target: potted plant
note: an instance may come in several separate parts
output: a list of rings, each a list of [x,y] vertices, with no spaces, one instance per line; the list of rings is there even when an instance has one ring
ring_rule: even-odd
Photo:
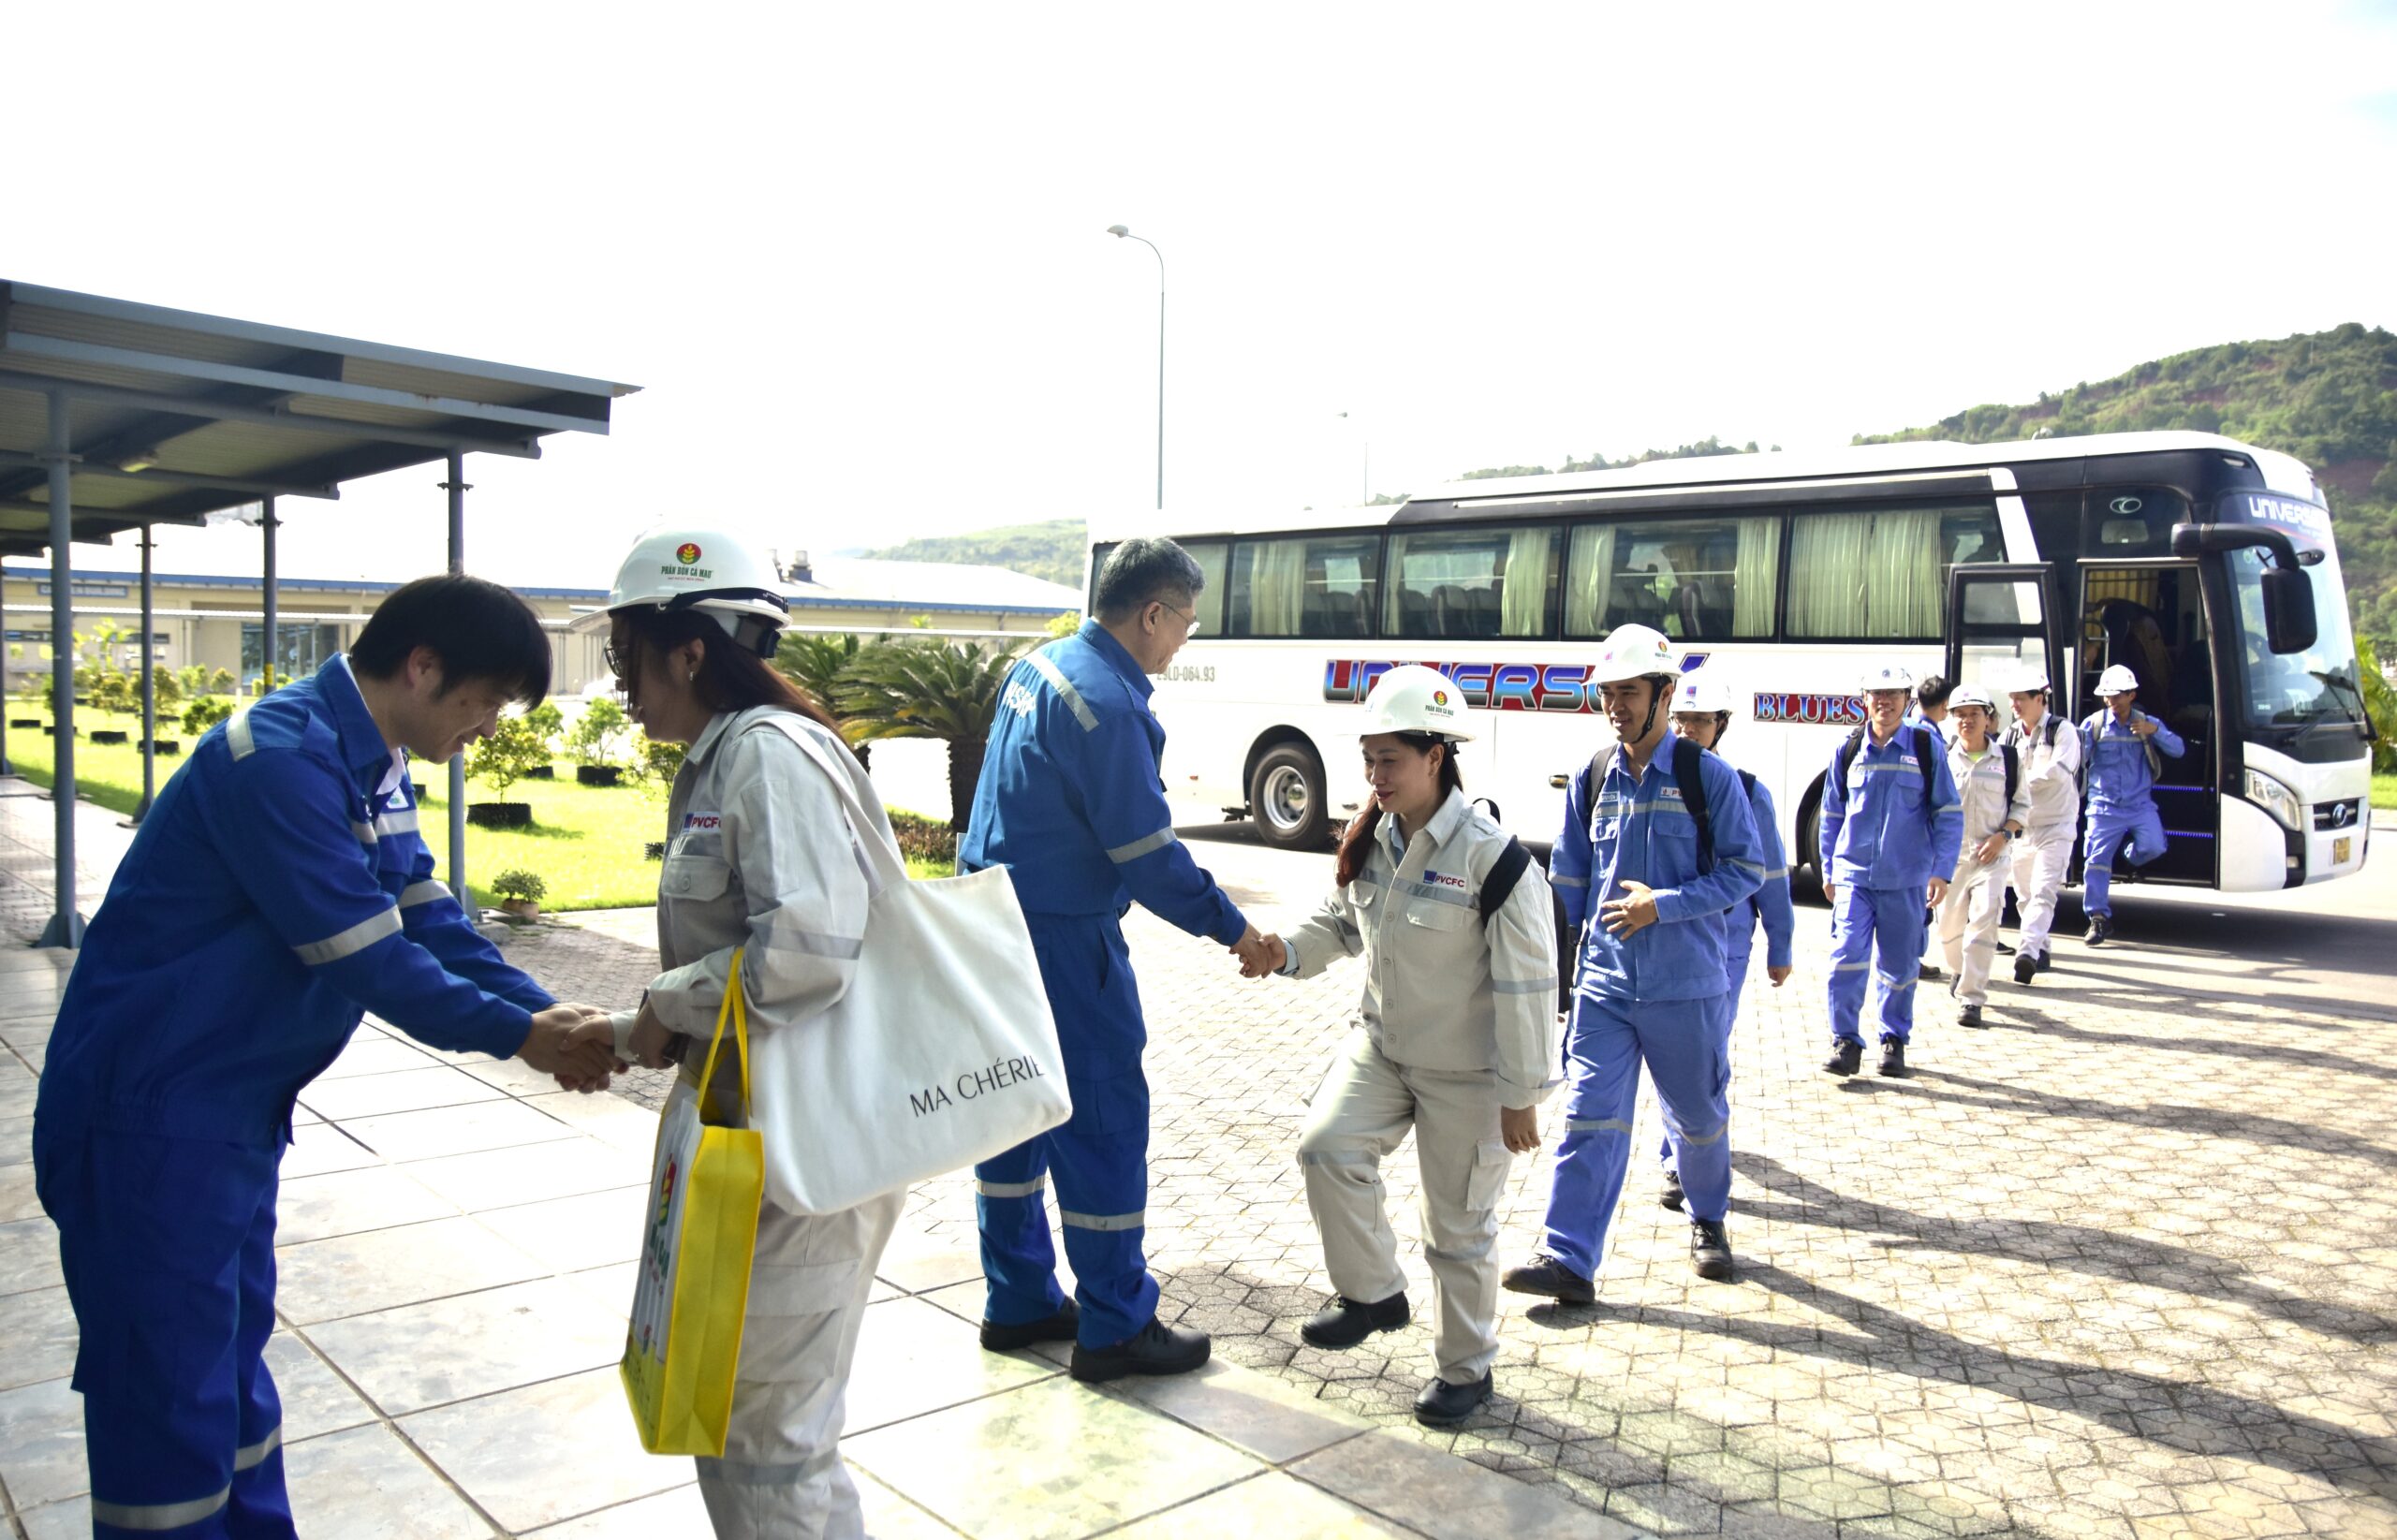
[[[523,720],[537,738],[545,753],[553,754],[557,741],[564,728],[563,715],[559,708],[552,702],[546,700],[523,712]],[[525,779],[554,780],[554,765],[546,759],[525,771]]]
[[[498,873],[491,881],[490,888],[503,911],[516,918],[529,920],[537,917],[540,912],[539,900],[546,895],[546,881],[537,873],[520,869],[511,869]]]
[[[566,753],[577,764],[576,780],[583,785],[607,786],[618,785],[623,770],[614,744],[629,723],[625,711],[612,697],[603,696],[592,699],[566,740]]]
[[[503,793],[532,768],[548,762],[549,750],[521,714],[500,716],[493,733],[476,743],[467,757],[467,776],[496,793]],[[525,828],[533,822],[531,804],[519,801],[470,802],[466,821],[475,826],[495,829]]]

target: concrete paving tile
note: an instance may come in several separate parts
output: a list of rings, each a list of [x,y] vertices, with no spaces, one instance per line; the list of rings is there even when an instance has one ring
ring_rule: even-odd
[[[82,1398],[64,1376],[0,1391],[0,1483],[5,1483],[10,1502],[22,1510],[73,1498],[89,1490],[83,1442]]]
[[[375,1411],[298,1336],[288,1330],[278,1330],[270,1338],[265,1357],[282,1404],[285,1444],[292,1444],[375,1420]]]
[[[279,1167],[280,1178],[287,1181],[383,1164],[381,1156],[346,1137],[338,1127],[321,1122],[312,1126],[295,1127],[293,1142],[286,1148]]]
[[[285,1452],[287,1481],[296,1525],[303,1533],[331,1540],[487,1540],[493,1530],[406,1443],[383,1424],[370,1424],[289,1445]]]
[[[278,1250],[278,1312],[289,1322],[303,1325],[375,1312],[524,1281],[548,1274],[548,1269],[463,1216],[301,1244]]]
[[[904,1225],[894,1236],[876,1266],[876,1276],[912,1293],[983,1279],[978,1241],[970,1230],[962,1236],[928,1236]]]
[[[63,1283],[55,1227],[45,1214],[0,1225],[0,1297],[55,1286]]]
[[[455,1067],[481,1081],[513,1096],[527,1097],[559,1093],[559,1088],[553,1077],[541,1074],[519,1059],[496,1060],[478,1054],[442,1056]]]
[[[1215,1360],[1194,1373],[1156,1377],[1135,1376],[1109,1385],[1108,1391],[1160,1412],[1273,1464],[1282,1464],[1374,1429],[1374,1423],[1284,1380]]]
[[[471,1212],[625,1187],[646,1188],[652,1176],[650,1162],[578,1135],[567,1139],[409,1163],[408,1176]]]
[[[1267,1472],[1112,1533],[1122,1540],[1215,1540],[1233,1535],[1272,1535],[1277,1540],[1415,1540],[1419,1532],[1397,1525],[1294,1477],[1276,1472]]]
[[[422,1069],[315,1082],[304,1090],[301,1101],[322,1117],[332,1122],[495,1099],[505,1093],[455,1068],[434,1065]]]
[[[486,1210],[475,1215],[477,1222],[560,1274],[638,1260],[642,1239],[642,1223],[648,1202],[648,1189],[642,1185]]]
[[[94,1531],[88,1496],[78,1497],[21,1513],[17,1517],[23,1528],[28,1540],[88,1540]]]
[[[654,1152],[659,1121],[656,1112],[615,1095],[585,1094],[552,1090],[546,1093],[523,1096],[522,1106],[544,1113],[582,1133],[625,1151],[646,1158]]]
[[[559,1279],[541,1279],[449,1298],[316,1324],[306,1330],[318,1351],[367,1394],[387,1415],[396,1415],[613,1364],[624,1352],[625,1318]]]
[[[572,1137],[576,1130],[518,1101],[503,1099],[342,1121],[342,1129],[348,1137],[393,1163],[409,1163]]]
[[[638,1259],[563,1275],[563,1281],[623,1318],[628,1315],[637,1282]]]
[[[5,1356],[0,1356],[0,1390],[35,1384],[72,1372],[79,1341],[76,1321],[64,1286],[0,1296],[0,1342],[8,1344]]]
[[[670,1540],[674,1537],[708,1535],[712,1524],[695,1482],[527,1533],[540,1540]]]
[[[853,1434],[1021,1386],[1056,1373],[1055,1368],[1029,1356],[985,1353],[973,1327],[922,1300],[903,1298],[867,1307],[846,1394],[845,1432]]]
[[[1379,1431],[1340,1444],[1287,1466],[1288,1473],[1365,1509],[1441,1540],[1631,1540],[1638,1531],[1551,1493],[1521,1483],[1403,1436]]]
[[[276,1209],[276,1242],[279,1247],[457,1215],[458,1208],[389,1166],[374,1166],[280,1181]]]
[[[859,1492],[864,1529],[872,1540],[956,1540],[957,1531],[893,1490],[868,1473],[852,1465],[848,1468],[851,1479]]]
[[[378,1033],[371,1034],[361,1032],[348,1043],[331,1064],[316,1078],[319,1082],[360,1076],[434,1068],[436,1061],[408,1042]]]
[[[0,1167],[0,1224],[35,1217],[43,1213],[36,1192],[34,1169],[29,1162]]]
[[[531,1531],[684,1485],[693,1478],[687,1459],[651,1457],[641,1446],[614,1366],[601,1369],[416,1414],[399,1424],[438,1467],[510,1533]],[[574,1452],[567,1479],[554,1463],[523,1459],[522,1430],[538,1428],[543,1445]]]

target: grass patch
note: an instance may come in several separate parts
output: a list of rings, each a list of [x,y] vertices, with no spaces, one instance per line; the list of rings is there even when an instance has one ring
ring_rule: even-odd
[[[486,906],[497,901],[473,879],[520,868],[541,875],[549,888],[541,905],[547,913],[654,904],[660,865],[645,857],[645,844],[665,836],[666,804],[663,794],[636,787],[588,787],[574,781],[571,764],[561,762],[557,781],[519,780],[503,799],[531,804],[534,823],[528,829],[496,830],[468,825],[465,843],[470,892]],[[139,715],[83,708],[77,711],[76,773],[80,798],[128,816],[139,804],[142,777]],[[419,806],[420,833],[434,856],[436,876],[446,873],[449,822],[447,765],[418,763],[414,768],[427,793]],[[9,755],[20,775],[45,789],[51,788],[50,740],[36,727],[11,730]],[[919,845],[906,851],[909,873],[916,877],[946,876],[953,872],[953,857]],[[161,793],[185,760],[161,757],[155,766]],[[132,742],[102,745],[89,741],[93,730],[127,730]],[[9,703],[10,715],[50,717],[48,710]],[[468,802],[503,799],[469,782]],[[161,738],[181,736],[162,722]],[[185,755],[198,741],[185,739]]]
[[[2375,774],[2372,778],[2370,799],[2370,806],[2378,809],[2397,809],[2397,774]]]

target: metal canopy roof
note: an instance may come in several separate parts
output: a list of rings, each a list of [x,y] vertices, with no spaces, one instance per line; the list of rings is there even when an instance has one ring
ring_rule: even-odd
[[[73,539],[98,543],[149,522],[200,523],[204,515],[275,495],[335,499],[340,482],[472,451],[537,459],[541,435],[561,432],[608,433],[611,402],[639,387],[407,349],[0,280],[0,553],[29,554],[49,545],[48,476],[51,397],[65,398],[69,433]]]

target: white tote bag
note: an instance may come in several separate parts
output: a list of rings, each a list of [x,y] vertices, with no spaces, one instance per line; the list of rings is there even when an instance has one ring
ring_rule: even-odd
[[[1055,1029],[1030,936],[1007,870],[934,880],[914,881],[826,747],[795,724],[784,730],[828,775],[838,793],[875,887],[849,990],[823,1015],[752,1034],[754,1124],[764,1135],[766,1192],[787,1211],[817,1214],[846,1210],[872,1196],[970,1166],[1065,1122],[1072,1111]]]

